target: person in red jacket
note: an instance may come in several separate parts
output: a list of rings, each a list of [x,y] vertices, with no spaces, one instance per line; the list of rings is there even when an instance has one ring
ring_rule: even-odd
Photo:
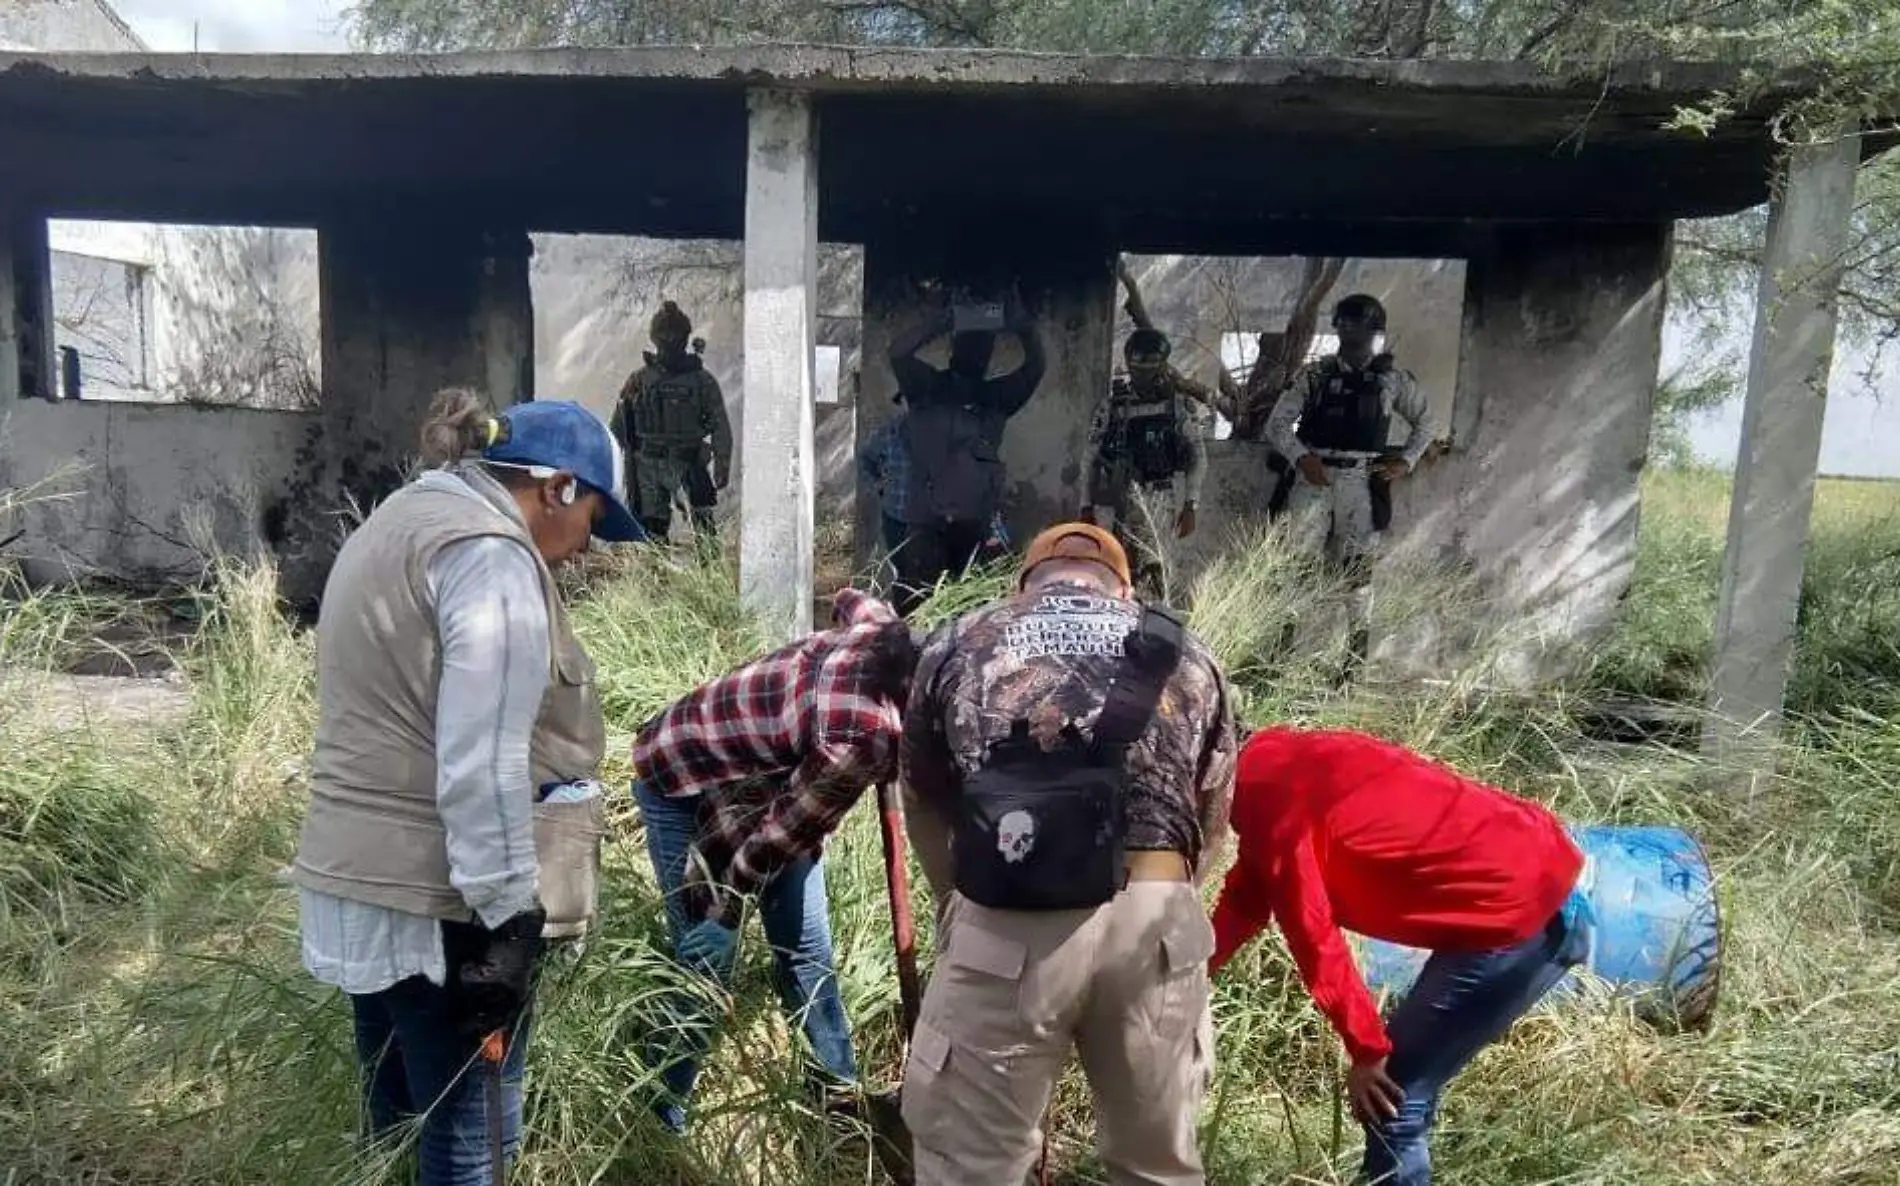
[[[1239,851],[1213,914],[1217,948],[1208,968],[1212,974],[1276,918],[1308,990],[1339,1033],[1352,1059],[1347,1088],[1354,1116],[1366,1128],[1365,1177],[1382,1186],[1425,1186],[1431,1179],[1428,1139],[1440,1094],[1452,1077],[1587,956],[1591,930],[1588,906],[1577,884],[1585,861],[1560,820],[1544,808],[1458,774],[1402,747],[1363,734],[1276,727],[1255,734],[1241,751],[1231,820]],[[1419,977],[1389,1020],[1383,1022],[1341,930],[1432,951]]]

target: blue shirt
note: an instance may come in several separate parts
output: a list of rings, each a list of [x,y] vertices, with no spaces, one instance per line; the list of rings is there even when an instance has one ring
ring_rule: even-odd
[[[907,438],[904,432],[905,415],[899,414],[880,427],[859,451],[858,464],[861,475],[878,490],[882,515],[900,523],[909,523],[907,518],[911,464]],[[1008,535],[1000,509],[992,516],[991,533],[1001,545],[1008,546]]]
[[[900,414],[883,424],[861,449],[858,459],[860,474],[878,490],[882,512],[885,516],[906,523],[910,482],[910,456],[903,429],[906,418]]]

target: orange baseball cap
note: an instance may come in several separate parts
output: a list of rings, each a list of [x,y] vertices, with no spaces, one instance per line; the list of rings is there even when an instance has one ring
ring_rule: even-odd
[[[1078,521],[1059,524],[1043,530],[1029,545],[1019,572],[1018,587],[1022,587],[1033,570],[1044,563],[1057,560],[1076,560],[1096,563],[1111,569],[1124,585],[1132,585],[1131,569],[1125,550],[1113,534],[1099,526]]]

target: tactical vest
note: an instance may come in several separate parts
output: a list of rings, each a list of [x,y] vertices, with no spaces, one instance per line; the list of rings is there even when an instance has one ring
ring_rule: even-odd
[[[1133,786],[1126,753],[1152,723],[1163,689],[1185,651],[1185,629],[1173,615],[1149,606],[1124,643],[1125,652],[1089,738],[1070,723],[1055,746],[1045,750],[1030,734],[1027,720],[1014,720],[1009,737],[990,746],[979,769],[964,778],[951,845],[956,885],[963,897],[990,908],[1009,910],[1091,909],[1110,900],[1126,885],[1127,805]]]
[[[1347,370],[1336,357],[1325,360],[1309,384],[1296,437],[1312,450],[1375,453],[1387,448],[1390,430],[1390,414],[1385,402],[1384,372],[1371,369]]]
[[[913,406],[906,414],[903,429],[911,463],[908,517],[913,524],[971,523],[988,524],[1000,502],[1004,468],[984,417],[960,403],[932,403]]]
[[[1170,388],[1166,394],[1148,397],[1138,394],[1126,379],[1117,379],[1112,387],[1110,412],[1111,425],[1106,438],[1109,461],[1127,464],[1127,473],[1135,482],[1146,485],[1170,481],[1188,467],[1187,444],[1180,432],[1175,394]]]
[[[701,398],[705,377],[701,360],[692,356],[677,370],[668,369],[649,354],[647,367],[642,372],[638,388],[630,402],[629,419],[640,452],[689,459],[695,457],[706,433],[700,414]]]

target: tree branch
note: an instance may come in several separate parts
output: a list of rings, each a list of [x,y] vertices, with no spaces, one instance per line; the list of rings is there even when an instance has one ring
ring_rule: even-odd
[[[1412,28],[1398,56],[1409,59],[1422,57],[1431,42],[1430,28],[1436,7],[1436,0],[1420,0]]]
[[[1530,35],[1513,56],[1516,60],[1523,61],[1529,59],[1539,48],[1573,24],[1586,6],[1588,0],[1571,0],[1557,14]]]
[[[1153,329],[1153,324],[1145,305],[1138,283],[1124,257],[1117,261],[1117,275],[1128,296],[1123,306],[1135,325],[1142,329]]]

